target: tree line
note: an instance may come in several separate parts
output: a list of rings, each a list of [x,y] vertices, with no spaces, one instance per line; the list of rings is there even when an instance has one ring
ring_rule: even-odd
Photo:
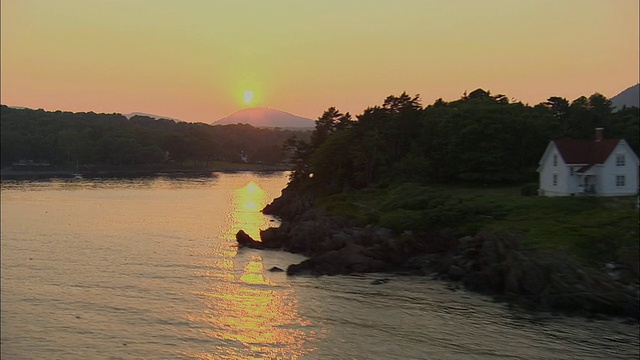
[[[440,99],[423,108],[419,96],[400,95],[387,97],[382,105],[370,107],[354,118],[348,113],[344,114],[332,106],[317,119],[315,129],[309,142],[293,138],[286,143],[293,152],[293,168],[290,185],[324,189],[328,192],[340,192],[346,189],[358,189],[404,182],[427,183],[458,183],[483,185],[515,184],[534,180],[539,159],[550,140],[562,138],[593,139],[595,127],[605,127],[605,137],[625,138],[637,153],[640,147],[638,135],[640,113],[637,107],[627,108],[614,112],[610,100],[600,94],[580,97],[570,102],[566,98],[552,97],[545,102],[532,106],[510,100],[504,95],[494,95],[480,88],[449,103]]]
[[[55,165],[81,164],[85,166],[113,167],[167,164],[186,166],[205,167],[214,161],[264,163],[279,163],[285,161],[286,155],[281,144],[294,135],[293,131],[274,129],[261,129],[246,125],[210,125],[202,123],[175,122],[167,119],[156,119],[144,116],[134,116],[129,119],[120,114],[75,113],[58,111],[52,112],[42,110],[18,109],[2,105],[0,109],[1,121],[1,157],[2,167],[24,159],[46,162]]]

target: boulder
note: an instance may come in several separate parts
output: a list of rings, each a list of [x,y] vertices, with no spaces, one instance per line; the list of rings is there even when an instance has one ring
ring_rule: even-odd
[[[544,268],[527,259],[517,264],[513,264],[511,265],[518,268],[518,272],[517,279],[518,277],[519,288],[523,294],[536,297],[543,293],[549,282],[548,277]]]
[[[298,264],[289,266],[287,270],[288,275],[306,274],[319,275],[331,275],[356,273],[377,272],[382,272],[390,269],[388,264],[382,261],[371,258],[364,253],[365,248],[361,246],[353,244],[346,244],[343,248],[327,252],[323,254],[314,256]]]
[[[311,259],[307,259],[297,264],[292,264],[288,266],[286,271],[287,275],[309,275],[313,274],[314,264],[314,263]]]
[[[264,249],[275,248],[279,247],[279,244],[275,242],[270,242],[266,243],[261,241],[255,241],[252,237],[242,230],[240,230],[236,235],[236,240],[240,247],[245,247],[257,249]]]
[[[285,250],[295,253],[301,253],[311,255],[312,251],[312,245],[316,242],[322,241],[326,237],[326,232],[319,223],[313,220],[307,220],[295,224],[290,231],[290,237]]]
[[[255,241],[252,237],[242,230],[241,230],[236,233],[236,240],[241,247],[248,247],[252,248],[263,249],[264,247],[264,243]]]
[[[302,192],[294,190],[290,188],[286,188],[282,191],[281,196],[275,199],[263,209],[263,214],[276,215],[283,219],[288,220],[295,219],[312,208],[315,202],[315,196],[309,192]]]
[[[458,240],[458,245],[460,249],[475,248],[481,246],[485,239],[481,236],[474,236],[476,237],[468,236],[464,236]]]
[[[426,254],[442,253],[456,250],[458,246],[458,242],[457,238],[453,237],[448,233],[430,232],[427,232],[414,235],[416,239],[411,243],[414,248],[412,251]]]
[[[346,234],[342,233],[338,233],[331,236],[327,236],[321,241],[312,242],[311,247],[312,251],[317,254],[324,253],[330,251],[337,250],[345,246],[348,240]]]
[[[260,237],[262,242],[266,248],[280,248],[284,246],[288,239],[288,235],[283,228],[269,228],[260,231]]]
[[[449,268],[448,275],[451,280],[456,281],[457,281],[463,278],[466,274],[466,273],[463,269],[458,266],[452,264]]]

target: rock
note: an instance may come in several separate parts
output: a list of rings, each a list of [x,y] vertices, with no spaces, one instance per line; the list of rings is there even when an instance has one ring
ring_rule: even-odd
[[[286,270],[287,275],[296,275],[311,274],[313,273],[314,265],[312,260],[308,259],[307,259],[298,264],[293,264],[288,266],[287,271]]]
[[[477,261],[473,260],[467,260],[463,258],[459,260],[458,265],[466,272],[475,271],[479,271],[480,267]]]
[[[480,255],[487,264],[494,264],[499,262],[503,259],[503,255],[500,250],[500,248],[495,238],[485,238],[485,239],[481,248],[481,253]]]
[[[507,293],[514,294],[518,294],[521,292],[518,280],[518,276],[515,271],[509,271],[505,277],[504,290]]]
[[[345,246],[348,240],[346,234],[342,233],[332,235],[334,236],[326,237],[321,241],[316,241],[311,244],[312,251],[315,253],[324,253],[330,251],[337,250]]]
[[[281,247],[281,243],[272,239],[268,242],[256,241],[252,237],[242,230],[240,230],[236,235],[236,239],[239,245],[239,246],[257,249],[272,249]]]
[[[285,220],[289,220],[294,219],[304,214],[313,207],[315,200],[315,196],[310,192],[302,193],[286,187],[282,192],[280,197],[276,198],[273,202],[267,205],[263,210],[263,214],[276,215]]]
[[[417,255],[410,258],[406,261],[405,266],[410,269],[417,269],[421,270],[426,269],[431,269],[438,260],[437,255],[433,254],[427,254],[425,255]]]
[[[427,232],[415,236],[417,236],[416,240],[413,245],[415,246],[414,252],[415,251],[422,253],[429,254],[441,253],[453,250],[457,248],[458,244],[457,238],[443,236],[443,235],[437,232]]]
[[[618,252],[620,264],[628,271],[631,276],[628,282],[635,282],[637,283],[640,276],[640,246],[636,243],[637,244],[624,246],[620,248]],[[623,279],[624,282],[626,279]]]
[[[340,231],[340,224],[334,223],[331,218],[324,218],[316,220],[306,220],[297,222],[290,230],[290,240],[288,241],[286,250],[291,252],[311,255],[319,250],[321,245],[320,244],[333,237],[333,234]]]
[[[407,260],[408,256],[402,239],[398,239],[388,238],[389,239],[381,240],[376,244],[364,249],[363,254],[374,259],[387,263],[396,268],[400,268]]]
[[[457,281],[461,279],[466,275],[466,273],[463,269],[458,266],[454,265],[451,265],[449,269],[448,274],[449,278],[454,281]]]
[[[548,284],[547,275],[543,267],[537,265],[529,259],[518,264],[520,270],[519,281],[519,286],[522,293],[536,296],[543,293]]]
[[[487,291],[485,285],[486,280],[482,272],[478,271],[473,271],[465,275],[463,281],[463,285],[469,290],[483,293]]]
[[[384,284],[390,281],[386,278],[383,279],[376,279],[370,282],[372,283],[369,284],[375,285],[379,285]]]
[[[269,268],[270,273],[271,272],[284,272],[284,270],[276,266]]]
[[[288,234],[281,228],[269,228],[260,231],[260,237],[262,242],[266,248],[281,248],[284,244],[288,238]]]
[[[331,275],[356,273],[379,272],[383,272],[389,270],[389,266],[384,262],[368,257],[363,253],[365,248],[361,246],[353,244],[348,244],[341,249],[330,251],[320,255],[316,255],[296,265],[291,265],[287,270],[288,275],[306,274],[321,275]]]
[[[465,249],[464,249],[461,255],[462,255],[462,257],[469,259],[474,259],[478,257],[480,253],[478,248],[474,247],[470,247]]]
[[[290,265],[286,270],[288,275],[310,274],[315,275],[326,275],[394,271],[406,271],[410,273],[431,274],[436,273],[439,279],[461,280],[465,287],[471,290],[490,294],[531,308],[580,314],[620,315],[637,319],[639,311],[638,302],[638,281],[639,265],[637,244],[619,252],[616,266],[609,265],[606,270],[615,274],[594,273],[589,269],[556,253],[523,247],[522,234],[511,232],[481,232],[473,236],[466,236],[455,230],[416,232],[408,231],[397,237],[391,231],[374,226],[358,227],[349,220],[327,216],[322,210],[314,207],[315,195],[288,188],[263,212],[280,216],[282,220],[280,228],[261,231],[261,241],[256,241],[242,231],[235,235],[239,245],[256,248],[279,248],[307,255],[308,259],[298,264]],[[377,285],[386,283],[387,279],[375,279],[370,284]],[[455,285],[449,289],[455,291],[460,285]],[[274,267],[269,271],[280,271]]]
[[[480,236],[473,237],[471,236],[464,236],[458,240],[459,248],[464,250],[469,248],[473,248],[480,247],[484,241],[484,238]]]
[[[459,290],[460,289],[459,286],[449,284],[449,285],[446,286],[446,289],[450,291],[455,292]]]
[[[486,266],[481,270],[482,276],[484,279],[483,284],[480,285],[483,290],[483,292],[492,293],[502,293],[504,289],[505,277],[505,269],[504,264],[500,263],[496,263],[494,264],[490,264]]]
[[[260,249],[265,249],[264,244],[253,239],[252,237],[242,230],[240,230],[236,235],[236,239],[239,245],[239,246]]]

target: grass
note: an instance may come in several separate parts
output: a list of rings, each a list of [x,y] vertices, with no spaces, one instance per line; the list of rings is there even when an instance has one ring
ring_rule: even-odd
[[[436,230],[449,227],[455,227],[470,235],[480,230],[494,231],[515,230],[525,233],[525,241],[538,247],[566,252],[584,263],[593,265],[616,260],[621,249],[638,249],[638,210],[636,206],[637,197],[554,197],[521,196],[520,187],[480,188],[443,186],[431,187],[415,184],[403,184],[389,189],[372,189],[329,196],[321,203],[330,214],[354,218],[362,224],[374,224],[390,228],[398,232],[406,230]]]
[[[509,207],[509,215],[502,220],[484,225],[489,230],[502,230],[509,229],[522,231],[526,233],[526,240],[539,247],[563,250],[588,263],[597,263],[613,261],[618,257],[618,249],[623,248],[638,248],[638,211],[635,205],[636,197],[602,198],[546,198],[532,197],[525,200],[514,198]]]

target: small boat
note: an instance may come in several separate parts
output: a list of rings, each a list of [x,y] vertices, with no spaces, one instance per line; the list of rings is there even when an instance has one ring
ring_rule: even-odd
[[[76,179],[83,179],[82,173],[81,175],[79,172],[79,161],[76,161],[76,173],[73,174],[73,178]]]

